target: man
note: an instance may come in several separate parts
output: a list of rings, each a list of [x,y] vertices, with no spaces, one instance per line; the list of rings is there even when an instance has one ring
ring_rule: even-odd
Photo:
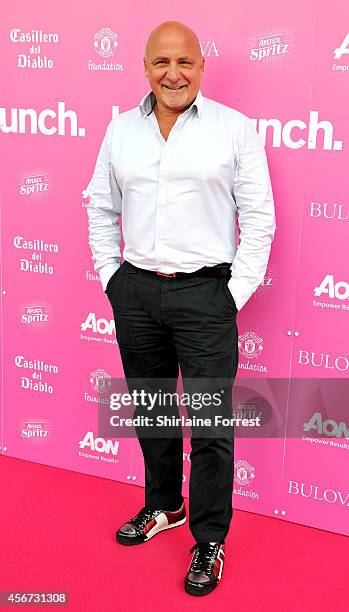
[[[176,22],[165,22],[151,32],[145,49],[144,66],[151,90],[137,107],[121,114],[110,122],[100,150],[93,176],[88,187],[89,242],[103,288],[113,308],[118,342],[126,379],[166,380],[167,390],[175,391],[170,381],[176,381],[180,368],[183,380],[192,380],[197,389],[207,379],[223,378],[232,384],[238,367],[238,334],[236,316],[263,279],[276,226],[272,193],[264,148],[251,122],[239,112],[202,96],[199,85],[205,68],[199,42],[192,29]],[[225,542],[232,515],[233,454],[234,440],[232,428],[228,436],[216,437],[193,434],[191,440],[191,468],[189,494],[189,526],[195,541],[184,583],[187,593],[201,596],[211,592],[222,578]],[[117,541],[125,546],[144,543],[157,533],[186,523],[186,510],[182,495],[183,441],[181,435],[149,438],[137,430],[145,465],[145,506],[116,532]],[[124,243],[124,262],[120,265],[121,231],[118,222],[121,212]],[[240,244],[235,246],[235,212],[239,218]],[[225,416],[231,409],[231,397],[222,403]]]

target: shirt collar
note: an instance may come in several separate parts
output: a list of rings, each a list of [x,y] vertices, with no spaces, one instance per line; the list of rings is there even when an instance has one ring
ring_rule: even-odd
[[[144,118],[151,114],[155,104],[156,100],[154,93],[151,91],[144,96],[139,105],[139,107],[142,117]],[[203,102],[203,97],[200,89],[195,99],[187,110],[194,108],[196,108],[198,117],[202,116],[201,115]]]

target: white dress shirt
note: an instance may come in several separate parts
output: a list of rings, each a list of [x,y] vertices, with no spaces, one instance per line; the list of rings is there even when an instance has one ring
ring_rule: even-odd
[[[213,100],[203,97],[200,90],[192,105],[178,117],[166,141],[161,134],[153,108],[156,99],[151,91],[144,97],[139,106],[118,115],[109,123],[99,153],[93,175],[83,195],[90,197],[87,207],[90,245],[95,270],[99,272],[103,290],[120,264],[121,229],[118,222],[121,215],[124,244],[123,258],[140,268],[168,273],[179,271],[192,272],[202,267],[224,262],[232,262],[230,279],[228,285],[239,311],[263,280],[276,227],[273,197],[264,146],[251,121],[243,114]],[[240,245],[236,247],[236,210],[240,231]]]

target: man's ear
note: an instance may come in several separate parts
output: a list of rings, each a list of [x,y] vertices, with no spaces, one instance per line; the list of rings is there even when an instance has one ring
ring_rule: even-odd
[[[204,73],[205,63],[205,57],[202,57],[201,70],[202,73]]]
[[[145,76],[148,77],[148,72],[146,60],[146,57],[143,58],[144,68]]]

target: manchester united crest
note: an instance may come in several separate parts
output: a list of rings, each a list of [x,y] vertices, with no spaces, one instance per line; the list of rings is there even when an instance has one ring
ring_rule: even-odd
[[[234,463],[234,481],[242,485],[247,485],[252,483],[255,477],[254,471],[254,467],[248,464],[248,462],[244,460],[240,460]]]
[[[245,357],[249,359],[259,357],[263,349],[262,339],[258,335],[253,332],[247,332],[239,337],[239,341],[238,344],[240,353]]]
[[[111,376],[105,370],[101,369],[97,369],[90,373],[90,383],[93,389],[97,392],[103,393],[107,392],[111,385]]]
[[[109,28],[103,28],[95,34],[94,47],[97,53],[101,56],[105,58],[114,55],[115,51],[118,46],[117,34]]]

